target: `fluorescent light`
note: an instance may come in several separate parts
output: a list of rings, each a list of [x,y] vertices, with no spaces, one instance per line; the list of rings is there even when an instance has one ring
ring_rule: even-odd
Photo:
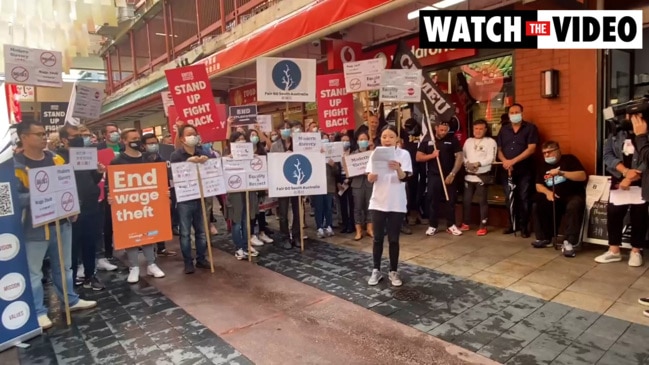
[[[408,13],[407,18],[409,20],[417,19],[419,16],[419,12],[425,10],[438,10],[438,9],[432,6],[428,6],[414,11]]]
[[[441,9],[443,9],[460,3],[466,1],[464,0],[443,0],[439,2],[434,4],[435,7]]]
[[[163,33],[155,33],[155,35],[160,36],[167,36],[167,34]],[[179,36],[177,35],[172,36],[176,38]]]

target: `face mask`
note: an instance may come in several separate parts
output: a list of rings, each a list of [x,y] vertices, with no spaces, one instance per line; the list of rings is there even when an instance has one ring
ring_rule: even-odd
[[[120,134],[117,132],[112,132],[109,136],[109,140],[111,143],[115,143],[119,142],[120,138]]]
[[[315,128],[312,128],[312,132],[318,132],[318,128],[317,127],[313,127]]]
[[[557,162],[557,158],[555,157],[546,157],[545,160],[546,163],[553,165]]]
[[[84,147],[88,147],[92,144],[91,137],[85,136],[83,138],[83,143]]]
[[[146,147],[147,152],[152,153],[157,153],[159,150],[159,145],[157,144],[147,144]]]
[[[515,124],[522,122],[522,114],[514,114],[509,116],[511,122]]]
[[[343,148],[346,150],[350,149],[350,147],[351,145],[349,141],[344,141],[343,144]]]
[[[83,138],[84,137],[78,136],[71,139],[69,139],[69,147],[84,147],[84,142]]]
[[[194,147],[199,144],[199,140],[198,136],[189,136],[185,137],[185,144],[190,147]]]
[[[135,150],[140,151],[142,150],[142,142],[140,141],[136,141],[132,142],[129,142],[129,147]]]
[[[369,141],[365,140],[360,140],[362,141],[358,141],[358,145],[360,149],[366,149],[369,145]]]
[[[257,136],[251,136],[250,140],[253,144],[257,144],[259,141],[259,137]]]
[[[295,128],[294,130],[293,128],[293,134],[297,134],[301,133],[301,130],[299,128]]]
[[[282,138],[289,138],[291,135],[291,130],[289,129],[283,129],[280,131]]]
[[[320,141],[324,144],[324,143],[328,143],[330,142],[328,138],[324,138]]]
[[[279,137],[277,135],[273,135],[272,137],[271,135],[271,141],[275,142],[276,141],[277,141]]]

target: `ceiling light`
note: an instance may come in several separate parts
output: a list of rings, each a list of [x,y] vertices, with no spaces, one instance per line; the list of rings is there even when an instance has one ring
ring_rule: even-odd
[[[460,3],[466,1],[464,0],[443,0],[439,2],[434,4],[435,7],[441,9],[443,9]]]
[[[439,10],[436,8],[431,6],[427,6],[418,10],[413,11],[409,13],[408,12],[407,19],[410,20],[416,19],[419,17],[419,13],[420,11],[429,10]]]

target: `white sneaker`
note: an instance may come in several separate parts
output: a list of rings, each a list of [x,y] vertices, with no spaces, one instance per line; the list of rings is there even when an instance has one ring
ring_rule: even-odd
[[[396,271],[390,271],[389,274],[389,279],[392,285],[396,287],[398,287],[402,285],[402,281],[398,272]]]
[[[463,234],[461,230],[455,225],[448,227],[446,231],[446,232],[455,236],[460,236]]]
[[[259,239],[256,235],[252,235],[251,238],[250,243],[251,241],[252,246],[263,246],[264,244],[264,242]]]
[[[152,276],[156,278],[161,278],[165,277],[165,273],[154,263],[155,264],[148,265],[147,268],[147,275]]]
[[[331,237],[335,235],[335,234],[331,226],[330,226],[328,227],[327,227],[325,231],[325,235],[328,237]]]
[[[272,243],[275,241],[269,237],[264,233],[266,232],[261,232],[258,236],[259,239],[265,243]]]
[[[321,228],[319,228],[316,233],[317,237],[320,238],[324,238],[325,236],[324,230]]]
[[[80,299],[79,300],[75,305],[70,307],[70,311],[77,311],[89,309],[93,308],[97,306],[97,302],[95,301],[91,301]]]
[[[129,268],[129,274],[127,280],[127,282],[133,284],[133,283],[137,283],[139,280],[139,274],[140,270],[139,267],[133,267]]]
[[[428,228],[425,233],[427,237],[428,236],[434,236],[437,232],[437,228],[429,227]]]
[[[643,258],[640,252],[631,252],[629,257],[628,264],[631,267],[639,267],[643,265]]]
[[[253,247],[250,247],[250,256],[255,257],[259,256],[259,252]]]
[[[52,321],[51,321],[47,315],[42,315],[38,317],[38,323],[42,330],[46,330],[52,327],[53,325]]]
[[[116,270],[118,268],[117,266],[110,263],[106,258],[102,258],[97,261],[97,270],[112,271]]]
[[[85,279],[84,267],[83,264],[79,264],[77,268],[77,273],[76,278],[79,279]]]
[[[373,269],[372,273],[369,280],[368,281],[368,285],[373,286],[377,285],[382,279],[382,275],[380,271],[376,269]]]
[[[605,253],[598,256],[593,260],[598,263],[609,263],[618,262],[622,261],[622,258],[621,253],[614,253],[610,251],[605,252]]]
[[[247,259],[248,255],[244,250],[240,249],[236,251],[235,254],[236,259],[240,261],[246,259]]]

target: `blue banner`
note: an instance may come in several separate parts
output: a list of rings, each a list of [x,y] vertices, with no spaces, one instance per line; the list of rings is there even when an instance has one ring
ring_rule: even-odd
[[[39,335],[42,333],[35,310],[26,254],[24,244],[21,218],[22,214],[19,204],[13,158],[0,164],[0,352],[12,347],[18,343]]]

